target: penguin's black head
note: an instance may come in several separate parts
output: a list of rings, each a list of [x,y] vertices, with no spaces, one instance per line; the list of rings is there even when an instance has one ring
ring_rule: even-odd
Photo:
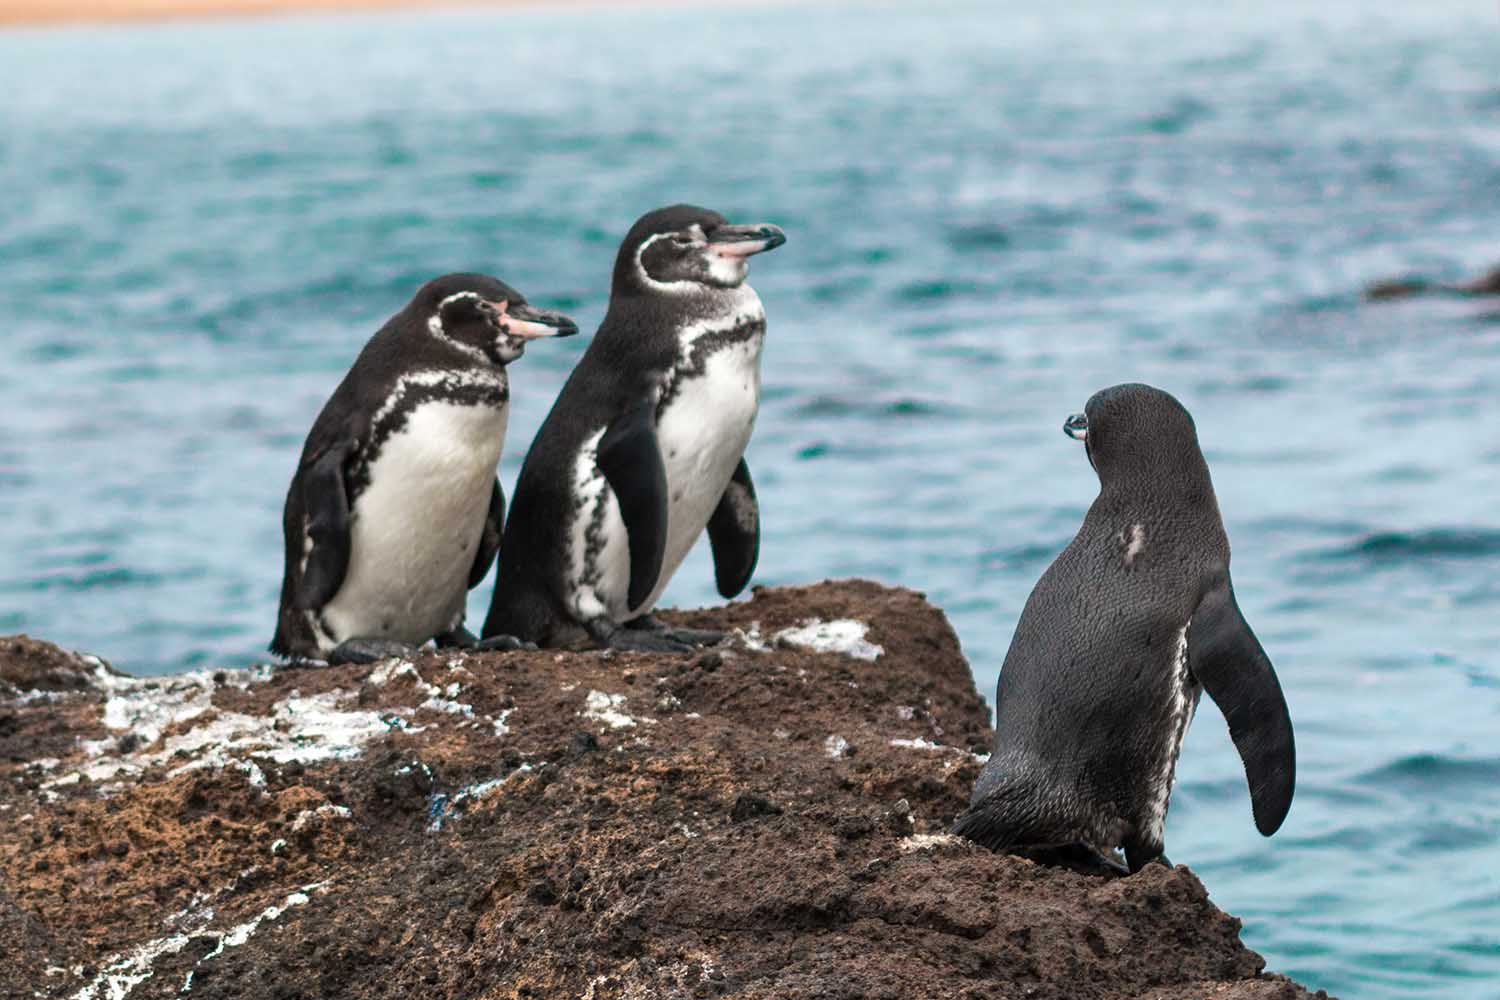
[[[781,229],[771,224],[734,225],[716,212],[689,205],[675,205],[648,213],[636,222],[623,241],[615,265],[614,290],[672,294],[700,294],[740,287],[748,273],[748,257],[778,247],[787,239]]]
[[[563,313],[533,308],[519,292],[495,278],[478,274],[449,274],[429,282],[419,291],[412,304],[429,333],[455,346],[476,359],[503,366],[521,356],[527,341],[541,337],[566,336],[579,332],[576,323]]]
[[[1194,422],[1187,410],[1171,394],[1144,384],[1132,383],[1114,386],[1095,393],[1087,402],[1084,413],[1071,415],[1062,426],[1068,436],[1085,442],[1088,456],[1104,487],[1123,480],[1169,481],[1187,475],[1197,488],[1196,476],[1208,472],[1197,440]]]

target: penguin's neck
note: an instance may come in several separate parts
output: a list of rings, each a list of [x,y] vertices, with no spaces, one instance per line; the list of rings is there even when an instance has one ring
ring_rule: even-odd
[[[702,342],[742,328],[748,336],[760,335],[764,328],[764,309],[757,293],[747,283],[728,289],[704,288],[701,293],[669,299],[648,293],[630,292],[612,296],[609,311],[589,350],[610,367],[624,367],[668,375],[690,359]]]
[[[1176,476],[1166,474],[1154,477],[1147,475],[1111,479],[1108,483],[1102,483],[1100,491],[1090,510],[1105,515],[1128,515],[1138,517],[1166,510],[1190,510],[1208,512],[1218,517],[1217,501],[1211,484],[1206,478]]]
[[[696,303],[697,308],[685,312],[675,330],[679,354],[689,354],[697,342],[703,338],[740,329],[763,328],[765,319],[764,309],[758,294],[746,283],[731,289],[726,289],[704,297]]]

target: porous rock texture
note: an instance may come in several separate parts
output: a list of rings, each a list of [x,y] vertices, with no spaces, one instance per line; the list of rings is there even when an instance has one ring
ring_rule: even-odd
[[[985,852],[944,833],[965,802],[990,739],[988,715],[945,616],[914,592],[848,581],[763,591],[725,608],[665,616],[679,624],[736,631],[725,645],[690,656],[547,651],[461,655],[445,652],[369,666],[268,668],[132,680],[99,661],[23,637],[0,639],[0,996],[95,998],[701,998],[1279,998],[1308,997],[1239,942],[1239,921],[1217,909],[1189,869],[1152,866],[1130,879],[1092,878]]]

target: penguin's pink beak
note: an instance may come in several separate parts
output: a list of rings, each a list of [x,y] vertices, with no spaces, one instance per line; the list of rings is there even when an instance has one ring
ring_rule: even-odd
[[[547,337],[563,337],[578,334],[578,326],[571,318],[560,312],[538,309],[526,303],[514,304],[504,301],[487,301],[486,305],[496,312],[498,320],[510,335],[529,340]]]
[[[786,236],[778,226],[766,224],[732,225],[724,224],[713,228],[708,235],[708,246],[715,253],[724,257],[746,257],[774,249],[786,242]]]

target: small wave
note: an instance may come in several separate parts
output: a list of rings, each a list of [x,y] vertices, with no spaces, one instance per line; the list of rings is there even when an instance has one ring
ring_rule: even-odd
[[[167,581],[166,575],[133,570],[122,567],[108,567],[97,569],[71,572],[61,571],[36,578],[28,582],[18,584],[15,589],[21,589],[37,591],[60,590],[70,592],[84,592],[140,586],[157,586]]]
[[[1418,754],[1402,758],[1360,775],[1355,779],[1359,784],[1379,786],[1384,789],[1426,795],[1447,801],[1455,793],[1463,790],[1491,792],[1500,787],[1500,758],[1484,759],[1465,759],[1436,754]]]
[[[1470,104],[1473,109],[1481,111],[1500,111],[1500,88],[1484,91],[1474,95],[1470,100]]]
[[[1351,544],[1325,551],[1318,557],[1327,561],[1360,560],[1376,563],[1392,563],[1417,560],[1485,558],[1500,554],[1500,531],[1480,528],[1438,528],[1411,532],[1381,532],[1368,535]]]
[[[852,399],[840,396],[817,395],[800,404],[792,411],[792,415],[800,419],[815,418],[905,418],[943,416],[952,410],[937,402],[906,397],[891,399]]]
[[[982,290],[976,283],[963,281],[958,282],[940,279],[910,282],[900,287],[896,293],[896,297],[907,302],[922,302],[976,294]]]
[[[1475,822],[1454,822],[1450,821],[1422,824],[1412,831],[1409,848],[1424,855],[1437,852],[1465,851],[1494,844],[1500,837],[1500,826],[1493,822],[1483,820]]]
[[[947,233],[947,242],[951,248],[959,251],[982,250],[1000,250],[1009,248],[1012,243],[1012,236],[1005,227],[991,223],[982,223],[951,227]]]
[[[1182,133],[1198,123],[1213,116],[1213,110],[1211,106],[1200,100],[1190,97],[1183,97],[1177,99],[1164,111],[1146,120],[1142,125],[1146,130],[1156,134],[1173,135]]]
[[[985,569],[1002,569],[1008,571],[1013,571],[1038,567],[1048,564],[1069,541],[1065,538],[1051,544],[1034,543],[988,550],[980,555],[981,566]]]

